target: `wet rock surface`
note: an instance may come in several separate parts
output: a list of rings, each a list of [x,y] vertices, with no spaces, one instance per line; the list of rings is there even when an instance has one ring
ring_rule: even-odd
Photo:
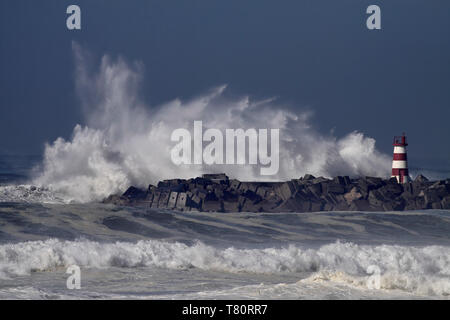
[[[413,182],[399,184],[394,177],[388,180],[376,177],[361,177],[352,179],[347,176],[340,176],[330,179],[321,177],[317,178],[309,174],[301,178],[283,182],[245,182],[234,179],[230,180],[225,174],[209,174],[190,179],[173,179],[161,181],[156,186],[150,185],[146,191],[132,186],[123,195],[112,195],[102,201],[108,203],[127,206],[142,206],[150,208],[164,208],[182,211],[231,212],[306,212],[329,211],[392,211],[434,209],[450,209],[450,179],[437,181],[430,181],[420,174]]]

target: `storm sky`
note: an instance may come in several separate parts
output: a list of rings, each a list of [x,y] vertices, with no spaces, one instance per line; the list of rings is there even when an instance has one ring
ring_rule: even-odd
[[[277,97],[278,101],[294,110],[309,110],[314,113],[313,124],[320,132],[333,132],[337,138],[356,130],[376,139],[378,148],[387,153],[392,153],[392,137],[405,131],[408,135],[410,164],[425,167],[450,167],[450,1],[438,0],[428,1],[302,0],[286,1],[264,0],[252,1],[224,0],[164,1],[133,0],[108,1],[17,0],[0,2],[0,154],[41,154],[45,142],[54,141],[58,136],[69,137],[75,125],[84,121],[75,88],[75,65],[72,46],[74,40],[93,55],[92,61],[97,61],[104,54],[122,57],[130,62],[139,61],[145,69],[141,91],[147,105],[157,105],[175,98],[188,99],[216,86],[228,84],[227,94],[239,96],[247,94],[256,99]],[[69,31],[66,27],[66,7],[71,4],[80,5],[82,31]],[[382,30],[367,30],[365,9],[373,3],[381,7]]]

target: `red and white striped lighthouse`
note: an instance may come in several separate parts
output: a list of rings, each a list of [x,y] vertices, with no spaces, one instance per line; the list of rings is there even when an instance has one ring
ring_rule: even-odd
[[[407,161],[407,154],[406,149],[407,143],[405,133],[401,136],[395,136],[393,142],[394,150],[392,166],[392,173],[391,177],[395,177],[399,183],[403,183],[407,182],[411,180],[409,176]]]

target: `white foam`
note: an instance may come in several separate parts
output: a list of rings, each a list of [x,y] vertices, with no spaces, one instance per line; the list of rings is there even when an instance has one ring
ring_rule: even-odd
[[[180,243],[151,240],[134,243],[121,242],[111,243],[101,243],[84,240],[74,241],[50,240],[0,245],[0,277],[26,275],[35,270],[44,270],[76,264],[83,268],[134,267],[155,267],[175,269],[193,268],[234,273],[238,272],[271,274],[278,273],[294,273],[315,272],[311,277],[301,280],[304,284],[321,282],[338,283],[366,289],[366,282],[369,276],[366,272],[369,265],[377,265],[381,271],[381,289],[390,290],[398,290],[423,295],[450,296],[450,248],[442,246],[413,247],[389,245],[373,246],[337,242],[323,246],[317,249],[306,249],[291,245],[283,248],[249,249],[240,249],[232,248],[220,249],[198,242],[190,246]]]
[[[0,202],[15,202],[38,203],[67,203],[71,201],[68,199],[66,194],[62,194],[58,195],[58,192],[54,192],[54,191],[47,187],[38,187],[31,185],[7,185],[3,186],[0,186]]]
[[[362,175],[389,176],[390,157],[377,151],[375,147],[375,140],[353,131],[341,139],[328,135],[319,134],[310,124],[311,112],[293,113],[272,99],[261,101],[253,101],[247,96],[232,99],[224,96],[226,86],[222,86],[189,101],[175,100],[159,106],[147,106],[140,98],[138,87],[143,73],[139,64],[128,64],[122,59],[114,60],[107,56],[103,57],[99,70],[94,73],[87,68],[82,50],[74,44],[77,68],[76,77],[77,88],[86,116],[85,126],[77,125],[70,140],[60,138],[46,146],[41,172],[32,183],[51,188],[70,199],[82,202],[98,200],[112,193],[122,192],[130,185],[142,186],[169,178],[188,178],[198,176],[206,172],[226,172],[229,176],[243,180],[284,180],[302,176],[306,173],[325,176],[346,175]],[[172,131],[178,128],[192,129],[194,120],[202,120],[204,128],[217,128],[223,130],[227,128],[280,128],[280,169],[277,175],[270,177],[260,175],[258,166],[243,165],[235,166],[226,165],[220,166],[177,166],[171,162],[170,151],[174,144],[170,139]]]

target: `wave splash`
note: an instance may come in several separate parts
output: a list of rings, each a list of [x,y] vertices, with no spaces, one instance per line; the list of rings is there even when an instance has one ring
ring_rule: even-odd
[[[76,87],[85,115],[85,125],[76,125],[70,140],[59,138],[46,146],[40,174],[31,183],[47,187],[70,200],[84,202],[99,200],[113,193],[122,192],[130,185],[145,187],[149,183],[155,183],[161,179],[195,177],[204,173],[220,171],[242,180],[267,180],[268,176],[259,176],[260,168],[254,165],[203,165],[177,166],[171,162],[170,152],[174,144],[170,139],[172,131],[178,128],[192,129],[194,120],[202,120],[205,128],[227,129],[254,128],[280,129],[280,169],[277,175],[270,177],[275,180],[284,180],[302,176],[306,173],[328,177],[338,175],[360,175],[387,176],[391,158],[375,149],[375,140],[357,132],[352,132],[340,139],[333,136],[320,134],[310,124],[311,112],[294,113],[272,99],[261,101],[253,101],[247,96],[235,98],[225,97],[226,85],[216,88],[189,101],[174,100],[159,106],[147,106],[140,97],[139,90],[143,72],[140,63],[129,64],[122,58],[114,59],[104,55],[98,70],[89,70],[85,52],[75,43],[73,47],[76,60]]]
[[[369,276],[366,272],[369,266],[374,265],[381,269],[381,289],[395,289],[417,294],[444,296],[450,295],[450,248],[442,246],[413,247],[390,245],[372,246],[338,242],[322,246],[317,249],[302,248],[292,245],[281,248],[251,249],[239,249],[231,247],[224,249],[218,249],[200,242],[190,245],[154,240],[139,241],[135,243],[124,242],[108,243],[101,243],[85,240],[69,241],[49,240],[0,245],[0,278],[10,277],[16,275],[26,275],[33,271],[46,270],[76,264],[83,268],[133,267],[157,267],[173,269],[196,268],[200,269],[234,273],[238,272],[271,274],[278,273],[313,273],[298,284],[306,282],[343,283],[363,289],[367,289],[366,284]]]

